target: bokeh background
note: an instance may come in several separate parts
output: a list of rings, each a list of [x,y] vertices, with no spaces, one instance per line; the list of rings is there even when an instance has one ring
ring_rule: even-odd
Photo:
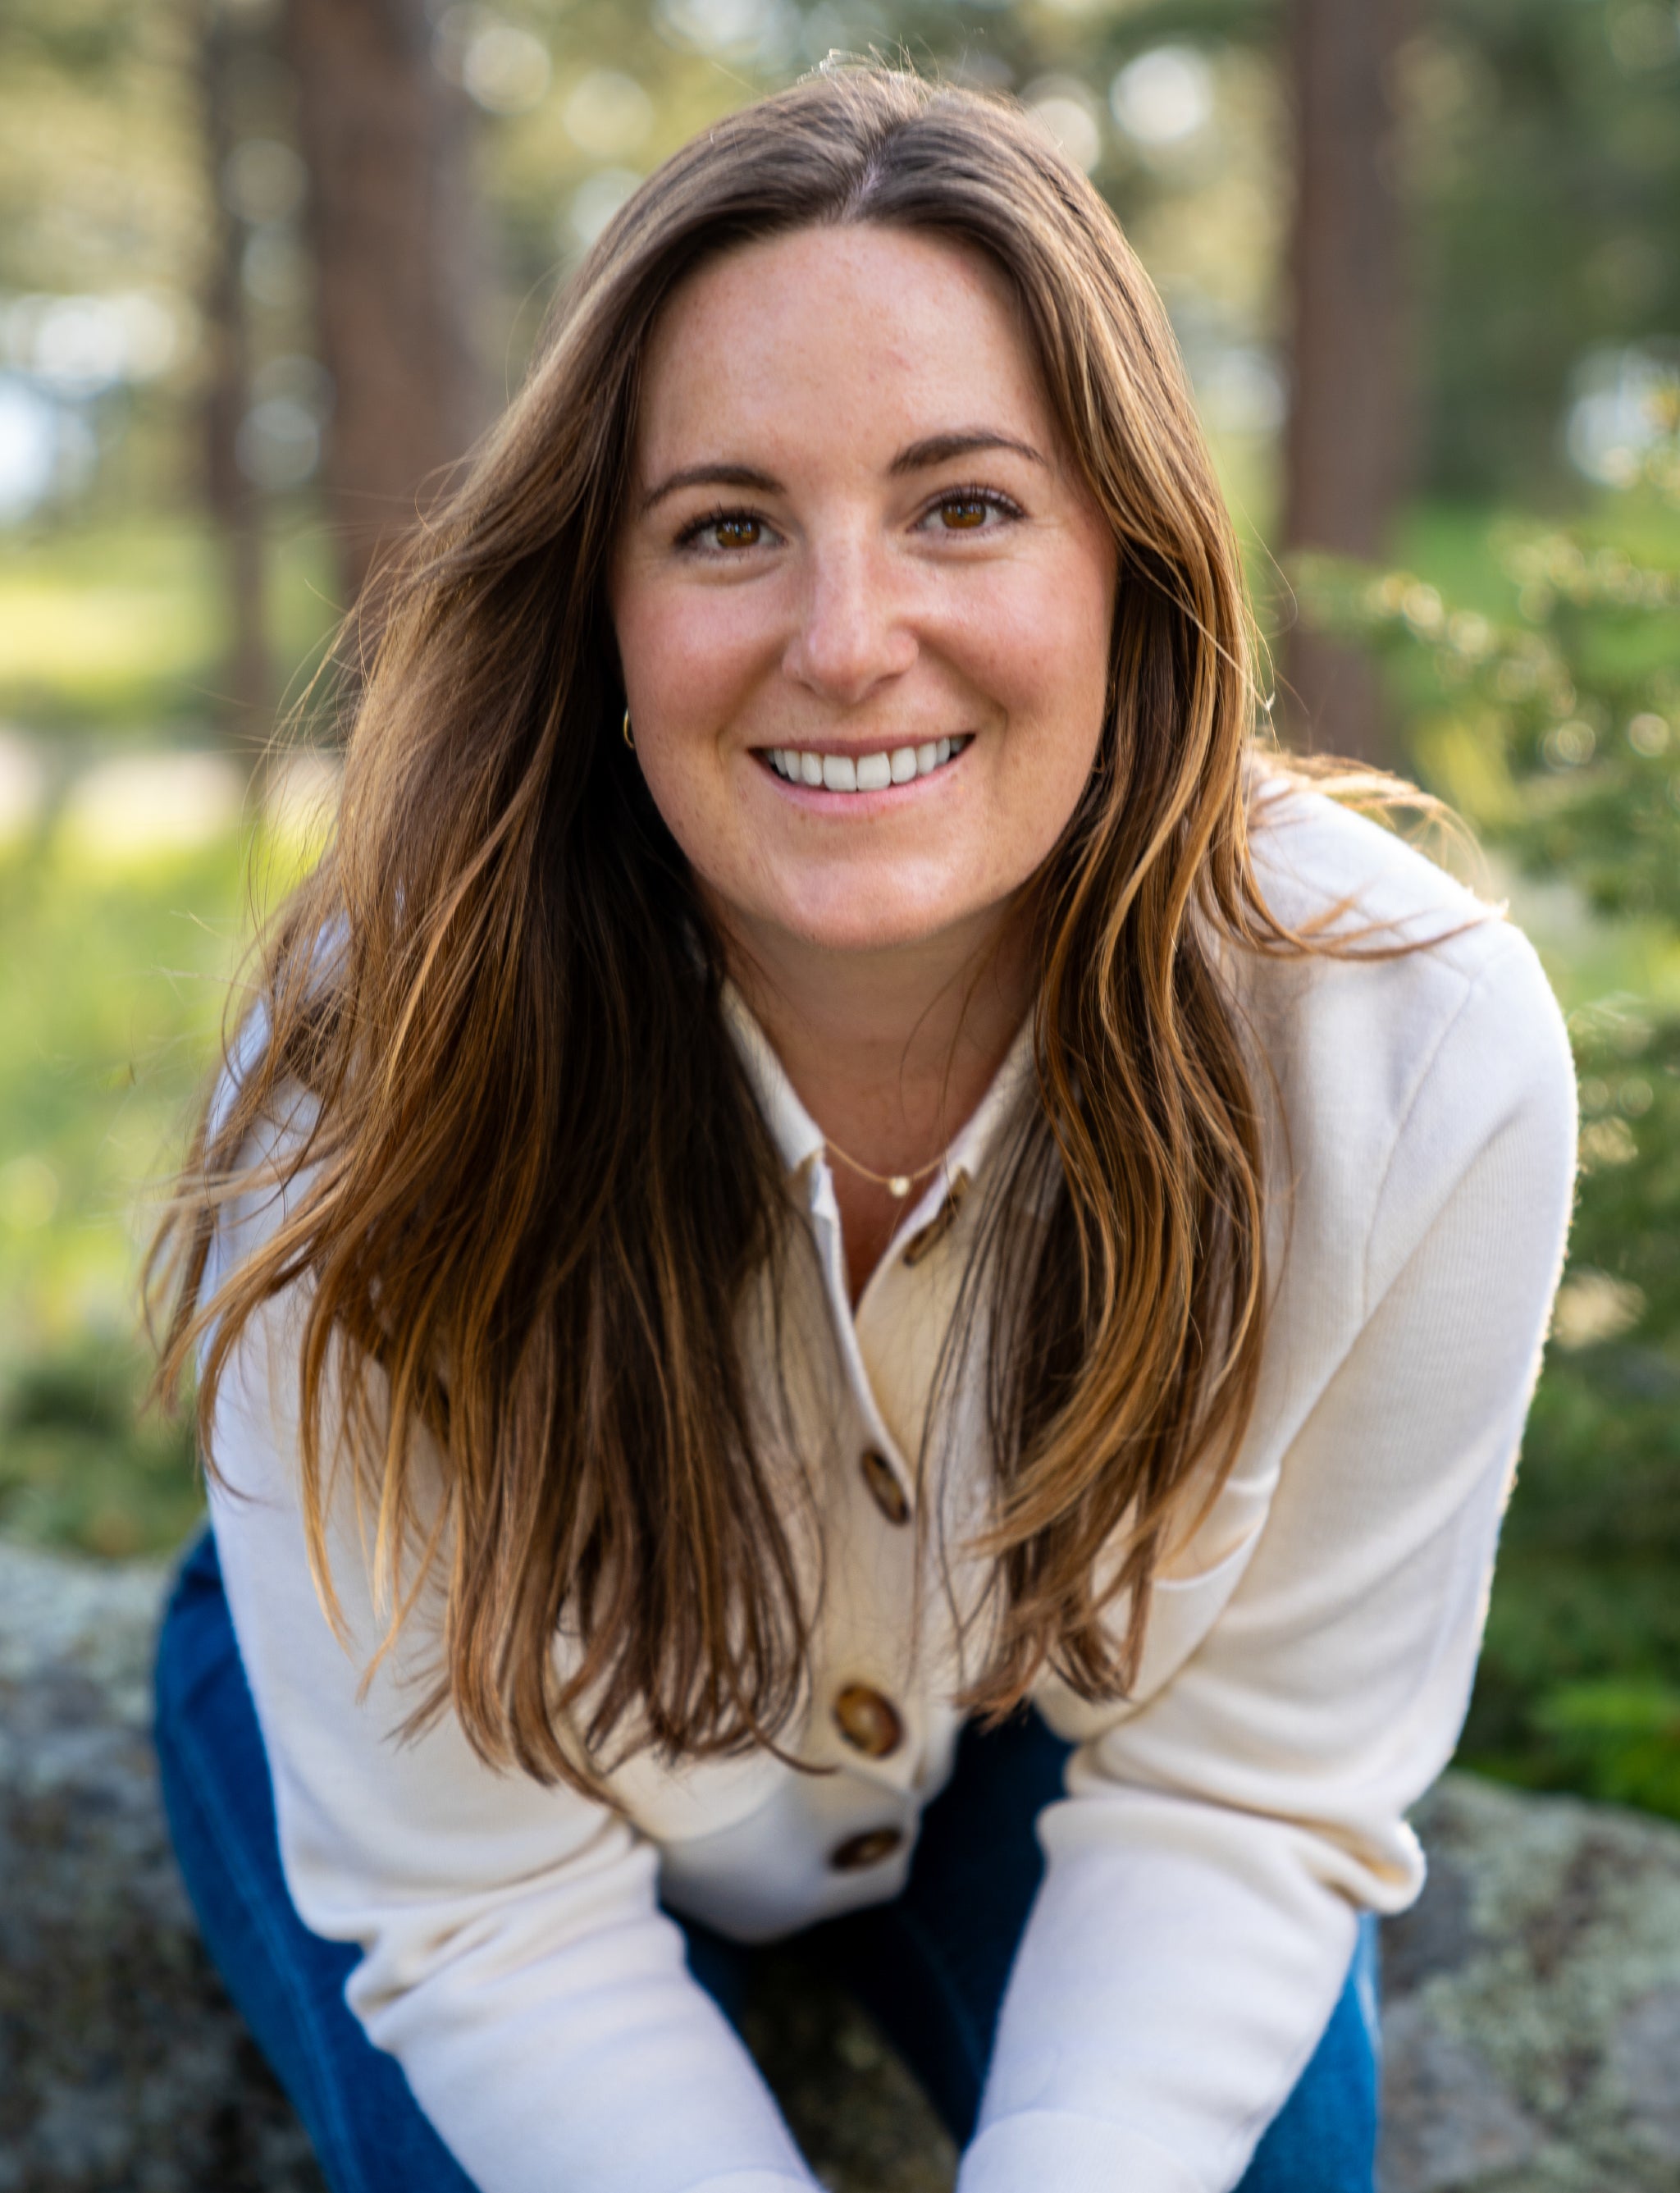
[[[144,1411],[136,1264],[249,926],[318,846],[334,778],[333,711],[306,699],[337,621],[380,553],[517,384],[557,289],[638,178],[706,121],[841,50],[874,52],[1023,97],[1113,203],[1166,298],[1238,522],[1276,662],[1282,736],[1398,768],[1457,805],[1543,955],[1571,1019],[1586,1121],[1575,1242],[1509,1520],[1464,1760],[1489,1773],[1680,1812],[1680,12],[1667,0],[10,0],[0,18],[0,1532],[112,1559],[174,1549],[201,1507],[186,1432]]]

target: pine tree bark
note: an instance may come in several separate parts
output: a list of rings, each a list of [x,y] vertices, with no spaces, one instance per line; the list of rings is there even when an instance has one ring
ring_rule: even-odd
[[[433,66],[433,28],[424,0],[285,0],[285,41],[297,83],[299,145],[310,176],[308,226],[316,273],[317,341],[335,395],[323,455],[323,480],[337,539],[346,606],[360,596],[384,551],[410,529],[489,419],[489,387],[480,354],[484,255],[471,185],[470,118],[464,96]]]
[[[1286,439],[1285,550],[1323,549],[1366,559],[1380,556],[1404,482],[1411,412],[1404,304],[1404,228],[1398,186],[1393,92],[1396,54],[1409,25],[1409,0],[1289,0],[1289,42],[1296,128],[1296,198],[1291,249],[1292,395]],[[1283,703],[1286,726],[1295,743],[1391,766],[1396,758],[1376,677],[1368,659],[1296,625],[1285,638]]]

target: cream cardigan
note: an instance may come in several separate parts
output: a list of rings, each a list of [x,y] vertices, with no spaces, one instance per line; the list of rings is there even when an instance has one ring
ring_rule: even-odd
[[[1049,1863],[1011,1979],[979,2129],[962,2163],[959,2193],[1224,2193],[1310,2056],[1343,1981],[1360,1909],[1397,1912],[1417,1895],[1424,1865],[1403,1814],[1450,1755],[1469,1693],[1498,1529],[1559,1267],[1573,1179],[1574,1087],[1563,1028],[1531,949],[1502,921],[1478,918],[1443,942],[1398,959],[1238,960],[1232,974],[1266,1060],[1273,1307],[1258,1403],[1234,1473],[1195,1537],[1174,1549],[1157,1590],[1140,1681],[1125,1704],[1092,1708],[1047,1683],[1040,1709],[1079,1749],[1040,1829]],[[907,1526],[931,1368],[969,1244],[978,1193],[950,1211],[936,1180],[851,1309],[822,1140],[743,1007],[734,1028],[815,1254],[790,1257],[791,1513],[810,1494],[801,1558],[825,1576],[805,1710],[791,1741],[831,1775],[799,1775],[769,1755],[671,1772],[638,1758],[613,1776],[618,1811],[483,1767],[450,1717],[406,1746],[391,1736],[410,1706],[425,1627],[357,1692],[379,1628],[350,1515],[340,1512],[333,1559],[351,1649],[330,1634],[307,1573],[294,1491],[297,1305],[283,1297],[244,1337],[214,1423],[214,1451],[232,1487],[212,1500],[230,1604],[271,1766],[286,1877],[311,1927],[363,1946],[348,2000],[483,2193],[782,2193],[815,2185],[741,2043],[686,1971],[680,1936],[655,1899],[744,1939],[771,1938],[898,1890],[921,1812],[951,1770],[957,1680],[950,1601],[917,1557],[939,1534]],[[1313,795],[1269,805],[1260,836],[1264,886],[1286,920],[1306,922],[1348,896],[1406,936],[1436,936],[1482,911],[1419,855]],[[980,1406],[969,1379],[954,1399],[943,1523],[955,1545],[984,1511]],[[950,1156],[979,1185],[1027,1061],[1019,1045]],[[222,1268],[272,1219],[273,1197],[254,1199],[223,1234]],[[766,1304],[745,1306],[750,1360],[763,1360]]]

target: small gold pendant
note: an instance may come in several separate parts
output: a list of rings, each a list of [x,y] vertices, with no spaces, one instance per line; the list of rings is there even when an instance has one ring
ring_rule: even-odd
[[[909,1177],[901,1175],[889,1177],[887,1183],[890,1192],[895,1198],[903,1199],[909,1195],[912,1183]]]

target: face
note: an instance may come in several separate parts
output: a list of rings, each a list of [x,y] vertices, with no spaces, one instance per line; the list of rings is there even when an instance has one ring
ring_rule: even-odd
[[[916,233],[859,226],[801,231],[747,246],[699,270],[673,296],[653,332],[631,489],[613,558],[609,593],[639,763],[654,800],[727,934],[761,949],[790,941],[846,953],[885,949],[997,928],[1052,848],[1089,777],[1100,731],[1117,560],[1110,530],[1066,458],[1006,282],[980,252]]]

